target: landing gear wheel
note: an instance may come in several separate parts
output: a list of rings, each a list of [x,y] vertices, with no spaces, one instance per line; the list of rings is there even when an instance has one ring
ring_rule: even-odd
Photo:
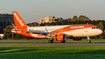
[[[90,39],[88,42],[89,43],[91,43]]]
[[[61,41],[61,43],[65,43],[65,39],[64,41]]]
[[[53,43],[53,40],[49,40],[49,43]]]
[[[87,35],[88,43],[91,43],[90,37],[88,36]]]

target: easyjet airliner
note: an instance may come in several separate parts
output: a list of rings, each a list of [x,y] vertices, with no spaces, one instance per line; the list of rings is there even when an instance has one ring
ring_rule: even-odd
[[[60,42],[65,43],[65,39],[66,37],[70,37],[74,40],[82,40],[82,37],[87,37],[88,38],[88,42],[91,43],[91,41],[89,37],[90,36],[94,36],[98,35],[102,33],[102,30],[97,27],[97,26],[90,24],[83,24],[69,25],[61,25],[57,26],[59,25],[55,26],[45,26],[31,27],[27,26],[25,23],[16,11],[11,12],[13,13],[13,15],[15,24],[16,25],[12,24],[14,28],[15,29],[10,30],[13,32],[21,35],[32,37],[43,38],[49,38],[49,43],[53,43],[53,40],[62,41]]]

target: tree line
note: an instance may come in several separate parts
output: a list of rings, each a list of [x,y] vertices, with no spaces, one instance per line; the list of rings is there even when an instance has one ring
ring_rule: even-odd
[[[105,25],[104,27],[105,23],[105,20],[91,20],[87,17],[83,15],[78,16],[80,17],[74,16],[72,17],[74,18],[69,18],[64,20],[64,21],[60,22],[56,22],[54,23],[55,22],[49,23],[44,23],[40,24],[36,22],[26,24],[29,26],[50,26],[63,25],[67,25],[80,24],[92,24],[98,26],[98,28],[99,28],[104,32],[100,35],[96,36],[92,36],[91,39],[105,39]],[[13,34],[10,30],[14,28],[10,25],[8,26],[4,29],[8,29],[9,30],[4,30],[4,37],[10,39],[39,39],[37,38],[33,38],[21,35],[14,33]]]

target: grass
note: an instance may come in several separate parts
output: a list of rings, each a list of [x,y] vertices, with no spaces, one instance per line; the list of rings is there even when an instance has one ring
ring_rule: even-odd
[[[51,46],[47,45],[0,45],[0,59],[104,59],[105,57],[105,46],[95,46],[81,45],[62,45],[64,46],[58,45],[49,45]]]
[[[0,42],[48,42],[48,40],[0,40]],[[66,42],[74,43],[75,42],[79,42],[83,43],[89,41],[87,40],[82,40],[78,41],[70,40],[66,40]],[[90,40],[93,42],[105,42],[105,40]],[[55,41],[54,39],[54,42],[61,42],[59,41]]]
[[[99,46],[93,45],[0,45],[0,59],[104,59],[105,57],[105,46],[103,45],[101,46],[100,44]],[[48,42],[48,40],[0,40],[0,42]],[[66,42],[70,42],[71,43],[75,42],[79,42],[83,43],[88,41],[87,40],[77,41],[70,40],[66,40]],[[104,44],[105,40],[92,40],[92,42],[103,42]],[[55,41],[53,42],[57,42],[59,41]]]

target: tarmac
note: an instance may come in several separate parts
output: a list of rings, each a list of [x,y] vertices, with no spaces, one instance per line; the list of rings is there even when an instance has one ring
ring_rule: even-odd
[[[14,42],[10,43],[5,43],[7,42],[3,43],[0,43],[0,45],[105,45],[105,42],[97,43],[12,43]]]

